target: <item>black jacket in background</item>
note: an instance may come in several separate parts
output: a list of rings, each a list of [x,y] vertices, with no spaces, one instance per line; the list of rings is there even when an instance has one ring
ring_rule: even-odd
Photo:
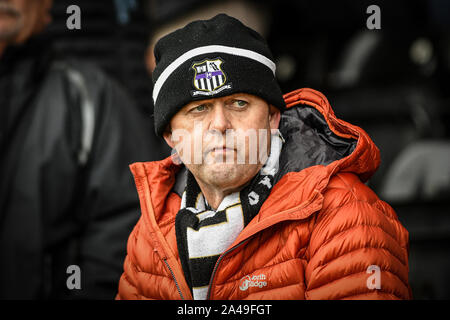
[[[150,115],[138,109],[118,84],[95,67],[85,63],[57,58],[47,49],[48,43],[35,40],[22,47],[8,48],[0,60],[0,295],[0,299],[60,299],[64,298],[113,299],[117,291],[118,280],[122,272],[128,236],[139,217],[139,202],[128,166],[131,162],[162,159],[168,154],[163,142],[155,137]],[[65,283],[70,274],[66,273],[68,265],[79,265],[81,272],[81,289],[69,290]]]

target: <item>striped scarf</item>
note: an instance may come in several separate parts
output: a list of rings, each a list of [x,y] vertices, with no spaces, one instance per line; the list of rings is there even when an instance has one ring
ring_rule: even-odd
[[[206,300],[210,281],[215,264],[219,257],[234,241],[246,225],[256,216],[265,200],[269,195],[273,185],[274,177],[278,169],[278,161],[283,141],[280,133],[271,136],[271,150],[268,160],[257,175],[252,179],[251,183],[239,192],[232,193],[223,199],[216,211],[210,208],[199,187],[193,175],[188,170],[186,187],[182,197],[181,207],[176,217],[175,226],[178,250],[185,277],[195,300]]]

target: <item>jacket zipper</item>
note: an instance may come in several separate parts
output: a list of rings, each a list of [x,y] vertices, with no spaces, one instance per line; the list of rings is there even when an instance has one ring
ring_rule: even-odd
[[[217,270],[220,263],[227,254],[233,251],[245,243],[249,241],[252,237],[250,237],[241,242],[235,246],[226,251],[221,255],[216,263],[211,276],[209,285],[206,299],[209,300],[210,300],[211,290],[215,274]]]
[[[167,259],[163,259],[163,260],[170,272],[174,281],[178,291],[182,300],[185,300],[182,293],[178,283],[172,270],[167,261]]]

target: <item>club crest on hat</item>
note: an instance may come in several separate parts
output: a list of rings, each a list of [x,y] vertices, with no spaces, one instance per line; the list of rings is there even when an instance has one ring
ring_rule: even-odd
[[[208,59],[204,60],[200,62],[194,62],[191,68],[195,71],[194,74],[193,85],[196,90],[191,91],[191,95],[195,97],[199,95],[207,96],[211,96],[220,92],[226,89],[231,89],[231,83],[226,84],[227,78],[224,72],[221,67],[223,62],[222,58],[217,58],[212,60]]]

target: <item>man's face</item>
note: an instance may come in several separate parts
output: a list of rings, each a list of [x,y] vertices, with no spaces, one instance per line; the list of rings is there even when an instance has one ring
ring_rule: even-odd
[[[278,109],[267,104],[263,99],[249,94],[239,93],[224,97],[205,100],[195,101],[186,105],[171,119],[170,129],[163,135],[169,145],[176,150],[182,161],[200,183],[224,190],[235,190],[249,182],[257,173],[265,162],[270,148],[271,129],[277,129],[279,124],[280,116]]]
[[[48,12],[51,6],[52,2],[51,0],[0,0],[0,42],[15,43],[21,43],[25,41],[33,34],[40,32],[50,21],[50,16]]]

